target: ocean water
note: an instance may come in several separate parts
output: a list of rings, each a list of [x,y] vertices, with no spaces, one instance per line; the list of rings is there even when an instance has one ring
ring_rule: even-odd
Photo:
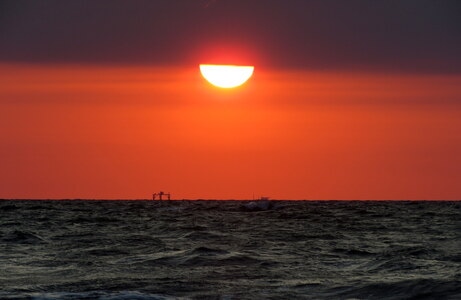
[[[261,204],[238,201],[174,201],[170,203],[154,201],[12,201],[2,200],[0,204],[0,299],[461,299],[461,202],[349,201],[273,201]]]

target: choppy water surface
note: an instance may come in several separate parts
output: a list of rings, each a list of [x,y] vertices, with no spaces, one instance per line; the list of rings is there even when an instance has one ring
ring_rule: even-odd
[[[0,298],[9,299],[269,299],[461,299],[461,202],[395,202],[329,201],[325,202],[291,201],[272,202],[268,210],[245,210],[242,206],[246,202],[230,201],[174,201],[169,204],[150,201],[74,201],[0,201]]]

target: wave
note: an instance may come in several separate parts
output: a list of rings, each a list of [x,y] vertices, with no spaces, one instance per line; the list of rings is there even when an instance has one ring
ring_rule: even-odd
[[[153,294],[136,291],[117,291],[113,292],[101,291],[89,291],[87,292],[63,292],[41,293],[34,292],[32,293],[24,293],[19,297],[16,295],[10,293],[0,292],[0,297],[3,299],[22,299],[45,300],[60,300],[65,299],[70,300],[79,299],[86,300],[84,299],[91,300],[97,299],[100,300],[185,300],[191,298],[187,298],[174,296],[158,294]]]
[[[1,241],[6,243],[17,244],[32,244],[49,243],[46,239],[35,233],[27,231],[15,230],[8,232],[1,237]]]
[[[334,297],[341,298],[363,298],[365,294],[367,299],[380,299],[384,300],[409,299],[458,299],[461,294],[461,286],[459,281],[454,280],[448,281],[429,279],[416,279],[412,280],[393,281],[382,283],[368,283],[370,284],[357,283],[357,286],[346,288],[342,291],[335,293]]]

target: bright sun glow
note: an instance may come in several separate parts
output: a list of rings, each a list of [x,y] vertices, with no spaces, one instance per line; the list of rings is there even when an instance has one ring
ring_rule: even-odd
[[[247,81],[252,75],[254,70],[254,66],[247,66],[225,65],[217,65],[201,64],[200,69],[202,76],[209,82],[214,85],[218,87],[225,88],[233,88],[241,85]]]

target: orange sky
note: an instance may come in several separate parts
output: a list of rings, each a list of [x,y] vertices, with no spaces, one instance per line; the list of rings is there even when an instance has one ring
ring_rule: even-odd
[[[253,78],[242,87],[232,90],[222,90],[211,86],[201,77],[197,66],[181,68],[24,65],[0,65],[0,198],[148,198],[160,189],[171,193],[174,199],[250,199],[254,196],[269,196],[275,199],[461,199],[461,77],[453,75],[402,75],[375,73],[346,73],[256,69]]]

